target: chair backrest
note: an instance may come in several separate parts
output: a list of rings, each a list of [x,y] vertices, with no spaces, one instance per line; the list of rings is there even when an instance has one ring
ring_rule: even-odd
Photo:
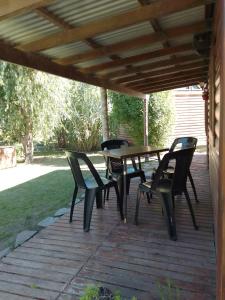
[[[108,140],[101,143],[101,149],[104,150],[111,150],[120,148],[122,146],[129,146],[129,144],[127,140],[117,139],[110,139],[112,140]],[[109,158],[109,165],[108,165],[110,173],[114,173],[112,172],[118,173],[122,172],[123,169],[123,165],[122,160],[114,158]]]
[[[156,171],[152,185],[152,190],[156,190],[158,184],[160,180],[163,176],[164,174],[165,169],[166,171],[168,165],[171,160],[175,160],[175,169],[173,175],[172,182],[173,180],[172,189],[174,194],[181,192],[183,192],[186,187],[187,178],[190,167],[195,149],[194,147],[189,147],[191,148],[188,148],[172,152],[168,152],[168,153],[164,155],[163,159],[160,162],[159,166]]]
[[[71,169],[73,176],[74,179],[78,187],[86,189],[86,186],[84,177],[81,168],[81,162],[83,162],[87,167],[97,184],[100,187],[104,186],[104,185],[98,173],[92,163],[89,159],[85,153],[73,151],[67,151],[69,150],[65,151],[69,165]]]
[[[178,137],[180,138],[176,138],[171,146],[169,150],[169,152],[173,152],[173,151],[192,147],[195,148],[196,148],[197,142],[197,138],[193,137]]]

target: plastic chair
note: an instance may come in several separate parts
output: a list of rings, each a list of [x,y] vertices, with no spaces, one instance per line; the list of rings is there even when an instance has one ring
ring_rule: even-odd
[[[193,147],[177,151],[166,153],[160,163],[157,169],[153,180],[146,182],[140,184],[138,190],[136,205],[135,220],[134,219],[135,224],[138,224],[138,217],[140,201],[144,194],[145,193],[150,193],[148,192],[159,193],[162,204],[163,209],[166,213],[166,219],[168,227],[169,234],[172,239],[176,241],[176,231],[174,214],[174,210],[172,205],[175,196],[184,193],[191,215],[193,224],[195,229],[198,229],[196,222],[194,213],[186,185],[187,181],[188,173],[191,163],[193,155],[195,148]],[[172,178],[165,178],[165,170],[167,169],[168,165],[171,160],[175,160],[175,165],[174,172]]]
[[[106,161],[106,178],[111,178],[114,180],[118,181],[118,183],[120,191],[120,195],[123,195],[123,161],[119,159],[113,158],[108,158],[108,161]],[[131,159],[132,163],[132,167],[127,167],[127,194],[129,194],[129,192],[130,182],[131,178],[140,177],[141,181],[145,183],[146,179],[144,171],[136,167],[135,159]],[[104,150],[108,150],[117,149],[124,146],[128,148],[129,144],[127,140],[117,139],[110,139],[112,140],[108,140],[101,143],[101,149]],[[150,202],[150,198],[148,194],[148,202]],[[107,193],[106,199],[108,199],[108,190]],[[104,198],[105,200],[105,196],[104,194]]]
[[[92,163],[86,155],[87,154],[79,152],[73,151],[66,151],[67,159],[71,169],[73,176],[75,184],[74,192],[73,194],[70,213],[70,222],[72,222],[74,207],[77,194],[79,188],[85,190],[84,211],[83,229],[87,232],[90,228],[93,206],[96,197],[96,202],[97,208],[102,207],[101,196],[102,190],[105,190],[114,187],[116,192],[117,198],[117,205],[120,211],[121,219],[123,219],[122,202],[119,193],[118,187],[115,181],[100,177],[98,173]],[[89,171],[91,176],[85,178],[81,170],[81,166],[80,165],[82,161],[87,167]]]
[[[169,152],[172,152],[176,150],[177,149],[183,149],[187,148],[192,147],[195,149],[196,149],[197,142],[197,138],[193,137],[180,137],[175,139],[169,150]],[[188,174],[188,178],[189,178],[194,194],[196,203],[197,202],[199,202],[198,197],[197,199],[197,194],[193,179],[189,168]],[[174,170],[174,168],[170,166],[169,166],[166,172],[172,174],[173,174]]]

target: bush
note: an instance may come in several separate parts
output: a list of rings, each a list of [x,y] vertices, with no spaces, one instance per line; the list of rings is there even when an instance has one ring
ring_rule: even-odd
[[[143,144],[143,101],[138,98],[120,94],[113,92],[109,92],[109,98],[112,104],[112,110],[110,116],[110,129],[113,135],[117,135],[118,130],[119,126],[123,124],[127,124],[128,133],[133,139],[136,144]],[[161,92],[159,93],[155,93],[150,95],[149,104],[149,133],[148,140],[150,145],[157,146],[161,146],[165,144],[168,136],[171,130],[171,123],[173,116],[174,103],[172,101],[170,92]]]

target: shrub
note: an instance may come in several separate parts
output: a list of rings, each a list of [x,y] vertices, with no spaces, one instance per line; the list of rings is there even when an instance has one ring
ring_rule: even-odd
[[[128,133],[133,139],[136,144],[143,144],[143,102],[141,99],[113,92],[109,92],[109,99],[111,100],[112,108],[110,116],[110,129],[113,135],[117,135],[118,129],[121,124],[127,124]],[[169,133],[171,129],[171,123],[173,116],[173,112],[174,104],[171,98],[170,92],[158,92],[150,95],[149,104],[149,144],[156,146],[162,146],[166,141]]]

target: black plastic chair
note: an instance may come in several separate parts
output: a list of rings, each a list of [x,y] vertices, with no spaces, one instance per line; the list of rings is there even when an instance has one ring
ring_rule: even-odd
[[[196,149],[197,142],[197,138],[193,137],[180,137],[175,139],[169,150],[169,152],[172,152],[179,149],[183,149],[187,148],[192,147],[195,149]],[[189,178],[194,194],[196,203],[197,202],[199,202],[198,197],[197,199],[197,194],[193,179],[189,168],[188,174],[188,178]],[[169,166],[167,170],[167,173],[173,174],[174,170],[174,168],[170,166]]]
[[[173,205],[174,199],[175,196],[184,193],[186,198],[187,203],[191,214],[193,224],[195,229],[198,229],[196,222],[194,213],[186,185],[187,181],[188,173],[191,163],[193,155],[195,148],[191,147],[193,148],[189,148],[177,151],[167,153],[160,162],[159,166],[156,171],[154,178],[154,180],[147,182],[142,183],[139,185],[137,198],[136,205],[135,220],[135,224],[138,224],[138,217],[140,201],[144,194],[145,193],[150,193],[148,192],[159,193],[162,204],[163,209],[166,213],[166,219],[168,227],[169,234],[172,239],[175,240],[177,239],[176,234],[176,230]],[[175,160],[175,166],[173,176],[170,178],[165,178],[165,172],[171,160]]]
[[[72,222],[74,207],[77,194],[79,188],[85,190],[84,210],[84,214],[83,227],[84,231],[89,231],[90,227],[91,220],[93,207],[95,198],[96,198],[96,202],[97,208],[102,208],[101,197],[102,190],[105,190],[114,187],[116,192],[117,198],[117,205],[120,211],[121,219],[123,219],[122,202],[119,193],[118,187],[115,181],[100,177],[98,173],[92,163],[86,155],[87,154],[79,152],[73,151],[66,151],[67,158],[72,172],[75,184],[74,192],[73,194],[70,213],[70,222]],[[90,177],[84,177],[80,165],[82,161],[87,167],[90,173]]]
[[[122,197],[123,193],[123,161],[119,159],[113,158],[109,158],[106,162],[106,178],[111,178],[114,180],[118,181],[119,188],[121,197]],[[141,181],[141,182],[145,182],[146,180],[145,174],[143,170],[136,167],[135,159],[131,159],[132,163],[132,167],[128,167],[127,170],[127,180],[126,184],[127,188],[127,194],[129,194],[129,192],[130,182],[131,178],[140,177]],[[119,139],[110,139],[112,140],[108,140],[101,143],[101,149],[104,150],[108,150],[117,149],[124,146],[128,148],[129,144],[127,140]],[[148,194],[148,202],[150,202],[150,198]],[[108,190],[106,198],[108,199]],[[105,196],[104,194],[104,198],[105,200]]]

